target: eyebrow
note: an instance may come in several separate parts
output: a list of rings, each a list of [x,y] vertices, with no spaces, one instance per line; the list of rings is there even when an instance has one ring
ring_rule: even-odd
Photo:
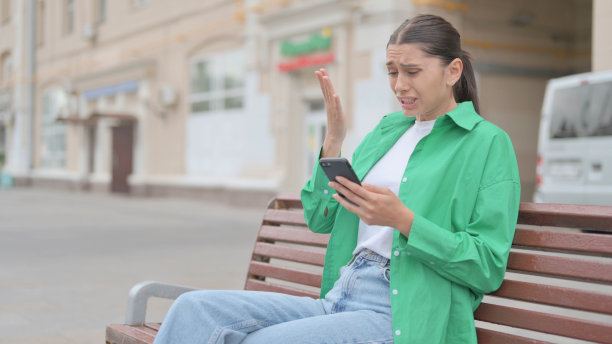
[[[406,64],[400,63],[400,67],[407,68],[415,68],[420,66],[417,64]],[[386,66],[390,66],[393,65],[393,61],[387,61],[386,64]]]

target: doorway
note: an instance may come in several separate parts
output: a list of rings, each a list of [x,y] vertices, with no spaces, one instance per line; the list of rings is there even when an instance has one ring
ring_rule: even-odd
[[[134,127],[132,123],[123,123],[118,126],[112,128],[112,169],[111,192],[125,193],[129,193],[130,190],[128,181],[128,177],[133,171],[133,151]]]

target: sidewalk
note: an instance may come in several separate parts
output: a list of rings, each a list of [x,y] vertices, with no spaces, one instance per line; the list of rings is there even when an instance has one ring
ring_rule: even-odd
[[[241,289],[259,223],[263,214],[263,208],[235,207],[191,200],[138,198],[21,188],[0,191],[0,344],[62,344],[103,343],[105,325],[124,321],[128,290],[136,283],[146,280],[154,280],[209,289]],[[158,300],[149,303],[148,320],[161,321],[171,302]]]

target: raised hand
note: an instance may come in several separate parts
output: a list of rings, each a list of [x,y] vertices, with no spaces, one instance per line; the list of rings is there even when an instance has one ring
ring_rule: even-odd
[[[346,117],[342,108],[339,96],[335,92],[331,80],[327,71],[323,68],[315,72],[319,80],[320,86],[326,103],[327,119],[327,131],[323,146],[321,157],[336,157],[340,155],[342,144],[347,132],[346,125]]]

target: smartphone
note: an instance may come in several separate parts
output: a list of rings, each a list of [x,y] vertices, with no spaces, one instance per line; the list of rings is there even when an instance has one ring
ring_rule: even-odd
[[[321,158],[319,162],[323,170],[329,179],[331,181],[335,181],[337,176],[341,176],[346,178],[355,183],[361,185],[359,179],[350,164],[346,158]],[[342,193],[338,193],[341,197],[346,198]],[[357,204],[347,199],[351,203],[357,205]]]
[[[357,184],[361,185],[361,184],[356,174],[350,164],[346,158],[321,158],[319,162],[325,173],[328,177],[330,181],[335,181],[337,176],[341,176],[346,178]]]

